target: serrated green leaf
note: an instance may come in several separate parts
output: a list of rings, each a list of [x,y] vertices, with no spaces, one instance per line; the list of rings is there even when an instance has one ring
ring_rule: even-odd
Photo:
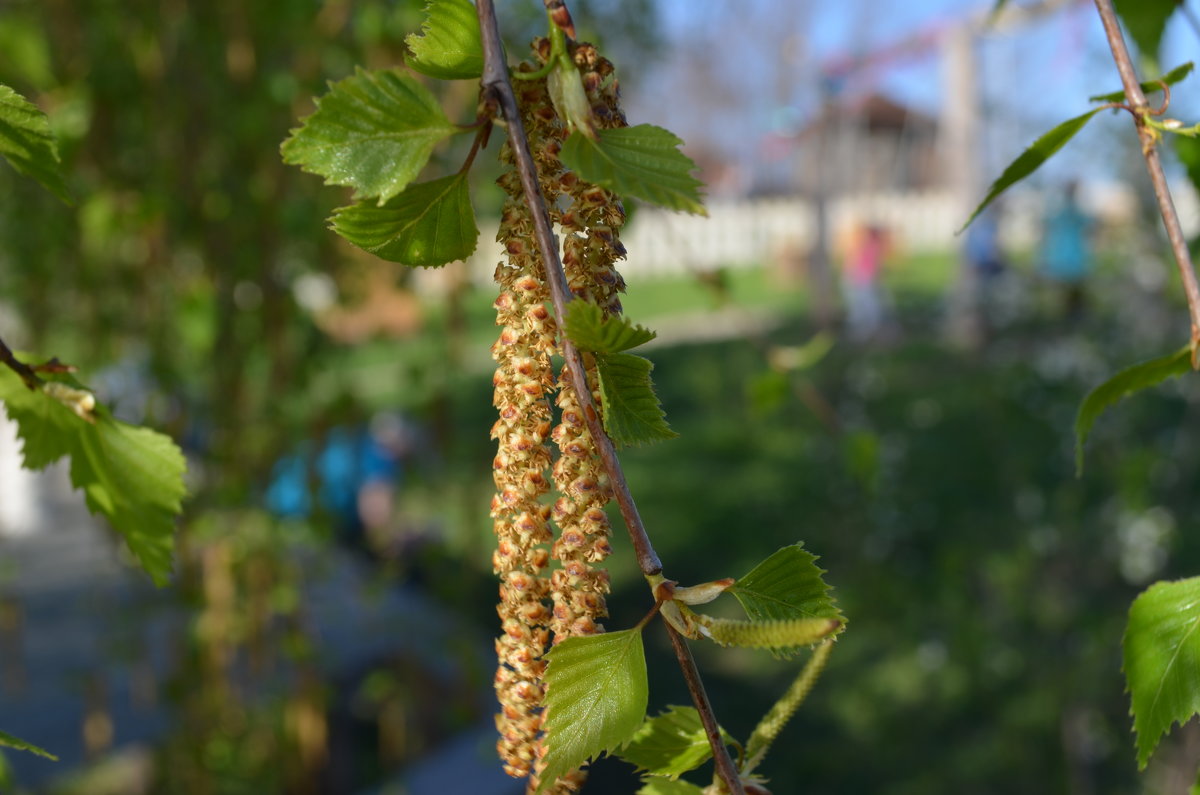
[[[416,71],[440,79],[470,79],[482,76],[483,60],[481,37],[476,9],[470,0],[430,0],[425,9],[427,14],[419,34],[411,34],[405,39],[411,54],[406,59],[407,64]]]
[[[1040,137],[1006,168],[999,178],[991,185],[985,197],[958,231],[963,231],[989,204],[1009,187],[1030,175],[1085,126],[1088,121],[1102,109],[1098,108],[1063,122]]]
[[[836,619],[811,618],[769,621],[746,621],[699,616],[703,620],[699,622],[704,629],[703,634],[720,645],[779,650],[794,649],[814,643],[836,632],[842,627],[842,623]]]
[[[662,778],[651,778],[644,781],[643,786],[638,790],[637,795],[703,795],[704,790],[699,786],[683,780],[673,780]]]
[[[12,748],[18,750],[30,752],[54,761],[58,761],[58,757],[39,747],[7,733],[0,731],[0,746]]]
[[[48,119],[42,111],[7,85],[0,84],[0,152],[17,171],[36,180],[66,204],[73,204],[72,198],[63,176],[56,141],[50,129]]]
[[[546,753],[539,791],[559,777],[604,752],[611,752],[631,738],[643,722],[648,700],[647,674],[640,628],[597,635],[568,638],[553,648],[547,656],[545,711]]]
[[[0,372],[0,398],[9,417],[17,424],[26,468],[38,469],[69,455],[71,484],[84,491],[86,504],[93,513],[102,513],[121,535],[140,564],[159,586],[166,583],[171,570],[174,544],[174,519],[181,511],[181,502],[186,492],[183,480],[186,464],[181,451],[167,436],[116,420],[102,406],[94,409],[94,422],[88,422],[41,390],[29,390],[15,374],[5,369]]]
[[[1191,369],[1191,352],[1189,346],[1185,346],[1174,353],[1138,364],[1121,371],[1089,392],[1081,404],[1075,423],[1076,447],[1076,475],[1082,474],[1085,441],[1096,421],[1105,410],[1131,394],[1156,385],[1171,377],[1182,375]]]
[[[417,176],[428,160],[435,144],[458,131],[442,112],[435,97],[413,78],[395,69],[372,71],[357,69],[355,75],[330,85],[329,93],[317,100],[317,110],[302,123],[280,147],[284,162],[325,177],[326,183],[353,187],[355,200],[377,197],[380,205],[400,192]]]
[[[603,310],[598,306],[583,300],[573,300],[567,304],[565,324],[568,337],[581,350],[604,354],[618,353],[636,347],[655,338],[657,333],[633,323],[621,316],[605,316]]]
[[[1179,4],[1179,0],[1115,0],[1114,7],[1142,55],[1151,59],[1157,59],[1159,47],[1164,29],[1168,20]]]
[[[684,142],[668,130],[645,124],[632,127],[600,130],[594,140],[577,131],[571,134],[563,145],[560,155],[562,162],[582,179],[610,190],[620,195],[640,199],[672,209],[706,215],[699,192],[702,183],[690,175],[696,165],[677,148]]]
[[[1194,69],[1194,63],[1189,61],[1171,70],[1156,80],[1143,82],[1139,85],[1144,93],[1149,93],[1161,90],[1161,84],[1174,85],[1186,78]],[[1089,101],[1096,102],[1123,102],[1126,96],[1124,90],[1089,97]]]
[[[596,354],[598,381],[603,407],[603,421],[605,430],[613,441],[623,445],[638,445],[666,440],[678,436],[668,426],[660,403],[654,392],[650,376],[654,364],[645,358],[626,353]]]
[[[798,543],[779,549],[738,581],[727,591],[734,595],[752,621],[804,619],[834,619],[844,622],[844,617],[830,594],[831,589],[821,577],[826,572],[816,565],[817,558]]]
[[[412,185],[380,207],[371,202],[363,202],[336,210],[330,224],[336,232],[353,244],[386,260],[412,266],[438,266],[468,257],[476,248],[478,234],[465,171],[448,177]]]
[[[698,767],[713,756],[699,713],[692,707],[670,706],[667,711],[645,721],[632,738],[616,755],[652,775],[676,779],[682,774]],[[721,736],[728,745],[737,743],[722,727]]]
[[[1162,737],[1175,722],[1182,724],[1200,712],[1200,689],[1196,685],[1196,673],[1200,668],[1200,576],[1184,580],[1156,583],[1139,595],[1131,607],[1123,643],[1125,673],[1134,721],[1139,768],[1143,769]]]

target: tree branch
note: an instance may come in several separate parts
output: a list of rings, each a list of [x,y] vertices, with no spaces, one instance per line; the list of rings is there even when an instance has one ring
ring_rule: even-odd
[[[1150,110],[1136,74],[1113,7],[1112,0],[1094,0],[1104,28],[1114,61],[1120,75],[1128,104],[1134,111],[1134,121],[1159,208],[1178,267],[1187,300],[1191,322],[1192,359],[1194,368],[1200,361],[1200,288],[1184,235],[1165,176],[1157,147],[1158,135],[1145,124],[1145,115]]]
[[[0,362],[7,366],[16,373],[30,390],[38,389],[42,384],[42,380],[31,367],[19,361],[4,341],[0,338]]]
[[[536,240],[549,284],[555,314],[560,330],[565,328],[566,306],[571,299],[550,220],[538,183],[536,170],[509,77],[492,0],[477,0],[477,11],[481,29],[484,58],[482,85],[484,100],[498,107],[506,123],[510,145],[533,221]],[[563,332],[561,341],[565,363],[591,435],[609,479],[632,542],[642,574],[652,576],[661,573],[662,565],[648,536],[633,499],[612,442],[606,434],[595,406],[580,354]],[[687,644],[668,627],[687,686],[708,735],[719,775],[732,795],[745,795],[731,757],[721,740],[715,716]]]

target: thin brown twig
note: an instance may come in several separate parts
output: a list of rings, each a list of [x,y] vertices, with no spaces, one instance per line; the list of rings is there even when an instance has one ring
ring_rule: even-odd
[[[1113,57],[1124,87],[1127,101],[1134,110],[1134,122],[1165,228],[1177,263],[1187,300],[1191,324],[1191,338],[1194,368],[1200,363],[1200,287],[1178,216],[1166,179],[1157,147],[1158,135],[1146,125],[1144,114],[1151,112],[1137,77],[1113,7],[1112,0],[1094,0],[1104,28]]]
[[[30,390],[36,390],[43,384],[42,380],[30,366],[19,361],[5,342],[0,338],[0,362],[7,366],[16,373]]]
[[[564,328],[566,305],[573,298],[567,287],[558,251],[558,246],[537,180],[537,175],[503,56],[498,30],[489,31],[489,25],[496,25],[492,2],[478,4],[484,48],[485,62],[482,82],[486,100],[494,100],[504,116],[519,175],[532,213],[536,240],[546,271],[556,318],[560,328]],[[611,482],[615,497],[630,534],[640,568],[644,575],[651,576],[661,573],[662,565],[648,537],[616,455],[615,448],[605,432],[592,398],[580,356],[573,344],[564,336],[562,341],[563,355],[589,429]]]
[[[477,12],[482,35],[484,66],[481,83],[485,102],[494,102],[502,113],[525,196],[533,218],[535,236],[550,288],[556,319],[563,329],[567,303],[571,300],[546,205],[538,185],[537,174],[509,77],[492,0],[477,0]],[[606,434],[594,404],[580,355],[564,334],[562,341],[564,359],[590,432],[608,476],[632,542],[641,571],[648,577],[661,573],[662,567],[637,510],[612,442]],[[717,722],[690,650],[681,638],[668,626],[668,630],[690,694],[704,725],[713,753],[718,775],[732,795],[746,795],[733,761],[720,738]]]

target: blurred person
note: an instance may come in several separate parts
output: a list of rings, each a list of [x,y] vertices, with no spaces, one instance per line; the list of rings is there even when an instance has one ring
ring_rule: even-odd
[[[877,224],[867,224],[858,229],[852,239],[843,262],[843,291],[847,309],[847,326],[852,339],[860,341],[870,339],[883,327],[885,319],[885,307],[880,284],[880,274],[889,249],[888,231]]]
[[[968,264],[974,269],[978,282],[983,287],[1007,270],[1007,261],[1000,242],[1000,221],[1002,209],[999,201],[995,201],[976,218],[968,229],[965,241],[965,252]]]
[[[1061,295],[1063,318],[1076,319],[1083,313],[1086,303],[1085,282],[1093,266],[1093,254],[1091,242],[1094,220],[1083,211],[1077,203],[1077,183],[1073,180],[1065,186],[1062,200],[1057,208],[1047,217],[1043,230],[1040,253],[1040,268],[1045,277],[1057,285]]]

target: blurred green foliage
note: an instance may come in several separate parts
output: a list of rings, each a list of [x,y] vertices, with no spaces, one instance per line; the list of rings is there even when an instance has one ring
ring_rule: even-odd
[[[1071,423],[1081,397],[1108,374],[1178,342],[1175,328],[1155,340],[1121,331],[1130,284],[1112,282],[1082,329],[1030,315],[1004,332],[982,358],[947,350],[929,339],[944,271],[930,266],[900,274],[918,288],[897,296],[910,337],[887,348],[837,347],[801,374],[771,371],[768,348],[810,340],[799,294],[771,288],[761,274],[731,276],[733,302],[790,312],[791,322],[769,336],[654,349],[655,379],[678,440],[624,453],[631,485],[670,576],[693,583],[744,572],[775,550],[800,540],[817,555],[851,624],[819,685],[766,764],[775,792],[888,793],[1130,792],[1137,788],[1118,646],[1129,602],[1147,580],[1200,571],[1196,448],[1181,431],[1194,420],[1198,391],[1188,377],[1126,402],[1097,425],[1084,479],[1072,475]],[[374,408],[398,405],[430,424],[436,465],[408,483],[400,509],[413,524],[445,528],[446,541],[398,554],[387,566],[488,625],[496,596],[489,563],[490,391],[485,354],[465,342],[494,336],[483,298],[469,300],[465,329],[456,330],[455,308],[430,307],[423,337],[350,346],[332,343],[298,307],[292,285],[306,274],[328,274],[346,296],[361,290],[368,261],[338,243],[321,222],[346,196],[280,163],[278,146],[328,80],[401,61],[403,37],[420,23],[419,3],[335,0],[322,3],[159,0],[9,0],[0,11],[0,78],[49,112],[78,208],[69,208],[9,171],[0,178],[0,299],[6,324],[20,319],[19,345],[94,369],[124,358],[144,363],[155,388],[142,413],[185,443],[202,464],[187,526],[180,598],[195,619],[183,640],[174,693],[184,718],[162,748],[163,770],[180,774],[163,792],[274,792],[297,786],[280,766],[301,726],[335,699],[307,666],[313,648],[294,618],[303,612],[287,527],[242,509],[255,500],[281,450]],[[226,584],[247,598],[228,614],[234,655],[250,655],[255,608],[282,622],[268,633],[303,674],[256,705],[211,701],[196,681],[224,688],[199,619],[215,604],[204,561],[228,555]],[[764,652],[703,649],[701,664],[723,724],[744,736],[796,673]],[[439,737],[475,719],[469,699],[431,704],[422,674],[401,667],[356,686],[360,701],[403,728],[407,708]],[[597,2],[572,5],[579,27],[653,44],[639,20],[649,1]],[[617,537],[610,628],[630,627],[649,607],[630,553]],[[626,302],[633,320],[653,325],[656,310],[709,300],[703,287],[676,283],[636,289]],[[651,711],[687,699],[663,635],[650,630]],[[542,24],[538,3],[514,4],[509,41],[521,41]],[[590,785],[598,793],[622,778],[603,762]],[[466,117],[475,107],[470,90],[444,99]],[[810,388],[832,409],[836,423],[813,412]],[[489,673],[468,670],[461,680],[485,688]]]

